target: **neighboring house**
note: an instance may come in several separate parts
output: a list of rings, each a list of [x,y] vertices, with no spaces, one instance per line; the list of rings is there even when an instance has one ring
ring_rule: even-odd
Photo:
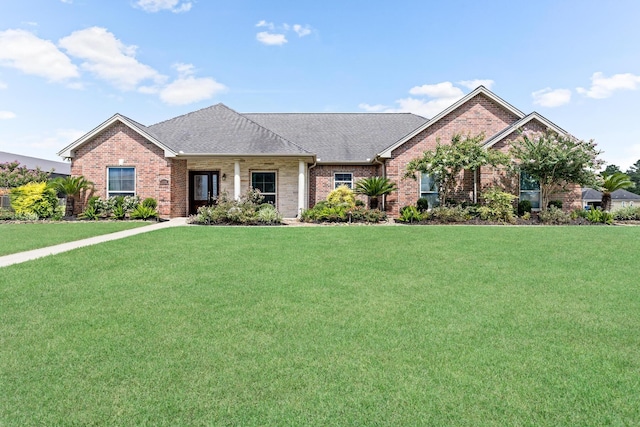
[[[611,192],[611,211],[615,211],[621,208],[633,206],[640,207],[640,195],[621,189]],[[594,208],[602,207],[602,192],[589,188],[582,188],[582,206],[587,207],[588,206]]]
[[[51,178],[64,177],[70,176],[71,172],[71,164],[69,163],[52,161],[33,157],[14,154],[0,151],[0,163],[6,163],[19,162],[20,166],[24,166],[28,169],[33,170],[39,168],[43,171],[47,172],[52,171]],[[9,189],[0,189],[0,208],[8,209],[10,206],[8,193]]]
[[[331,190],[343,184],[353,188],[358,179],[374,176],[386,176],[397,183],[399,189],[386,198],[386,208],[393,217],[402,206],[415,204],[419,197],[438,197],[429,176],[403,180],[407,162],[435,146],[437,141],[447,143],[455,133],[475,135],[484,132],[486,148],[507,151],[510,143],[518,137],[519,131],[540,132],[551,129],[563,135],[568,133],[535,112],[527,115],[481,86],[430,120],[408,113],[239,113],[219,104],[147,127],[117,113],[57,154],[71,160],[72,175],[82,175],[96,184],[96,194],[101,196],[134,195],[157,198],[160,215],[174,217],[195,213],[198,207],[214,202],[223,191],[236,198],[252,187],[261,190],[267,202],[272,202],[285,217],[293,217],[325,198]],[[483,168],[475,178],[466,172],[454,197],[460,200],[471,200],[474,182],[481,188],[506,180],[503,175],[490,168]],[[535,182],[524,180],[525,185],[511,184],[511,190],[539,205],[539,190]],[[580,206],[580,190],[576,189],[562,196],[566,208]]]

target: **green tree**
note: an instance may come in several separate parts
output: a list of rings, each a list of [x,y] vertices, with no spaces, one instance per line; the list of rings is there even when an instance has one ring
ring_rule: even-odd
[[[602,177],[603,181],[601,186],[602,196],[602,209],[608,212],[611,208],[611,193],[617,190],[622,189],[631,188],[635,186],[635,185],[626,174],[619,172],[611,174],[602,173]]]
[[[640,160],[637,160],[626,172],[632,182],[636,185],[629,190],[633,192],[640,195]]]
[[[587,142],[568,137],[550,131],[532,138],[523,133],[513,144],[510,150],[511,155],[516,162],[515,169],[519,172],[524,172],[539,182],[541,193],[541,209],[546,211],[551,195],[568,190],[571,185],[594,187],[598,185],[598,176],[595,171],[600,168],[602,161],[597,158],[601,152],[597,150],[595,142],[591,140]]]
[[[87,191],[93,191],[94,185],[93,183],[82,176],[71,176],[67,177],[54,179],[51,183],[51,187],[57,192],[66,196],[66,203],[65,216],[71,216],[74,214],[75,204],[76,201],[86,194]]]
[[[355,193],[365,195],[369,198],[369,209],[377,209],[379,205],[379,199],[384,196],[387,195],[396,190],[396,184],[385,177],[375,176],[374,177],[366,178],[360,180],[356,182]]]
[[[616,165],[612,164],[608,164],[605,169],[602,173],[602,175],[606,174],[607,175],[611,175],[618,172],[622,172],[620,168]]]
[[[39,168],[32,170],[28,169],[27,167],[22,165],[17,161],[0,163],[0,188],[12,188],[19,187],[32,182],[44,182],[48,181],[52,170],[48,172],[43,171]]]
[[[450,144],[441,144],[438,139],[435,150],[425,151],[422,157],[411,160],[408,164],[406,169],[405,178],[410,177],[416,180],[416,172],[438,177],[438,192],[441,206],[445,205],[450,195],[454,192],[462,171],[469,170],[473,172],[474,180],[473,201],[477,201],[477,175],[480,167],[490,165],[496,167],[509,164],[509,159],[507,155],[497,150],[486,149],[480,144],[484,139],[484,134],[473,136],[456,134],[452,136]]]

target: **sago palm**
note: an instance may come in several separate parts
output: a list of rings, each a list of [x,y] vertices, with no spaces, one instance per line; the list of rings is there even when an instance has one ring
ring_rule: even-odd
[[[52,181],[51,185],[57,192],[65,195],[67,199],[65,212],[65,216],[72,216],[74,213],[75,202],[85,191],[93,190],[94,184],[82,176],[71,176],[63,178],[58,178]]]
[[[375,177],[366,178],[359,180],[356,184],[355,193],[369,196],[369,205],[370,209],[378,209],[379,198],[390,193],[396,189],[396,184],[385,177],[373,176]]]
[[[635,185],[628,175],[620,172],[618,172],[611,174],[602,174],[603,182],[601,187],[602,193],[602,209],[605,211],[609,211],[611,207],[611,193],[617,190],[634,187]]]

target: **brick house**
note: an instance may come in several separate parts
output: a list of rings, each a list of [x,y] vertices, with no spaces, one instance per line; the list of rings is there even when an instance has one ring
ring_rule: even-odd
[[[511,141],[517,138],[519,130],[541,132],[550,129],[567,136],[565,131],[535,112],[527,115],[481,86],[429,120],[411,113],[261,113],[241,114],[219,104],[147,127],[118,113],[59,152],[60,156],[71,159],[71,175],[82,175],[96,184],[96,195],[104,197],[135,194],[143,198],[152,197],[158,200],[159,214],[164,217],[186,216],[195,212],[199,206],[214,202],[223,191],[236,198],[252,187],[260,189],[268,202],[272,202],[285,217],[293,217],[325,198],[331,190],[342,184],[353,187],[360,178],[385,175],[397,184],[398,190],[386,198],[386,208],[393,217],[402,206],[416,203],[419,197],[436,198],[432,180],[426,176],[413,180],[403,178],[407,162],[435,146],[438,140],[444,144],[456,133],[476,135],[482,132],[485,136],[484,148],[507,151]],[[474,177],[465,172],[455,198],[470,201],[474,187],[481,189],[504,179],[504,175],[489,168],[484,168]],[[539,192],[535,184],[514,182],[506,186],[515,194],[539,204]],[[566,208],[580,207],[580,188],[561,195]]]

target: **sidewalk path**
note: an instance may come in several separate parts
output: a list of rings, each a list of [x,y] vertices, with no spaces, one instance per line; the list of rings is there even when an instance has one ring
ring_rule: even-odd
[[[186,218],[174,218],[170,220],[150,225],[108,234],[96,236],[81,240],[60,244],[53,246],[37,249],[4,256],[0,256],[0,268],[3,267],[28,261],[43,257],[68,251],[74,249],[104,242],[123,238],[164,228],[186,225]]]

